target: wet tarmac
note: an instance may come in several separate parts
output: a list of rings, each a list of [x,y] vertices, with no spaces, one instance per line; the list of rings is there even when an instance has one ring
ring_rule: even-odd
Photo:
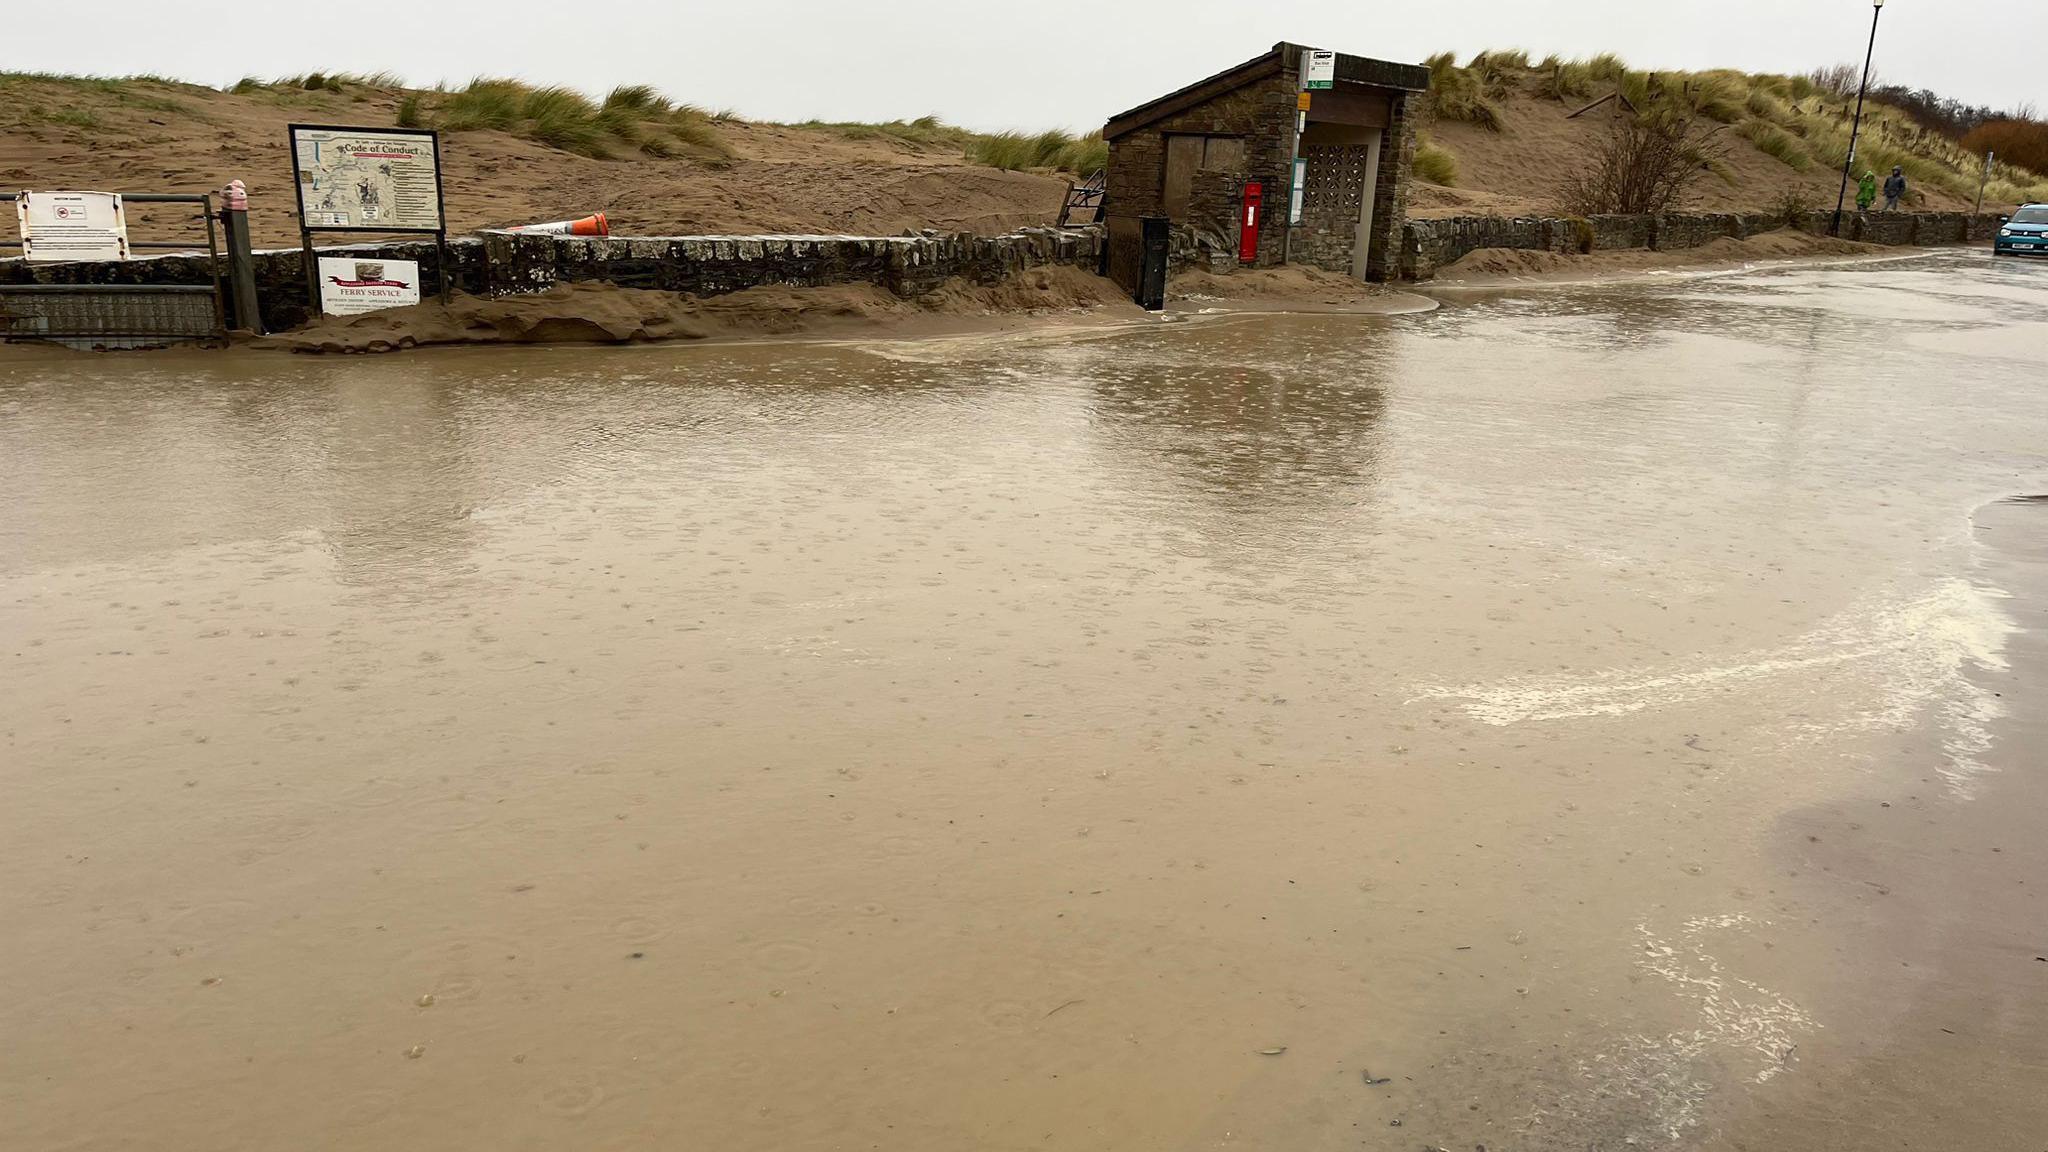
[[[0,363],[0,1114],[17,1149],[1197,1150],[2034,1147],[2048,1127],[2048,709],[2048,503],[1996,503],[2048,489],[2048,270],[1966,253],[1886,264],[1503,292],[1407,317],[1253,316],[1107,332],[834,344],[430,352],[380,358],[140,356]]]

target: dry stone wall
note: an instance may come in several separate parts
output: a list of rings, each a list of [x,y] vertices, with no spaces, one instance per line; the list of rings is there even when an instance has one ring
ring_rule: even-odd
[[[602,282],[700,295],[716,295],[764,285],[817,286],[873,282],[903,297],[921,296],[955,277],[989,283],[1030,267],[1063,264],[1095,269],[1105,243],[1100,227],[1074,230],[1030,229],[994,237],[935,233],[895,237],[769,235],[635,238],[601,238],[502,233],[450,241],[448,248],[450,286],[475,295],[542,291],[558,282]],[[207,284],[212,280],[208,260],[192,255],[119,262],[36,265],[16,259],[0,261],[0,284]],[[274,332],[299,325],[311,316],[299,249],[258,251],[255,260],[259,303],[266,327]],[[423,298],[441,291],[433,243],[413,241],[321,248],[324,255],[420,262]]]
[[[996,237],[935,233],[893,237],[767,235],[633,238],[587,238],[505,233],[453,240],[448,246],[450,286],[474,294],[541,291],[558,282],[601,282],[709,296],[765,285],[814,286],[872,282],[906,298],[922,295],[955,277],[988,283],[1033,267],[1062,264],[1098,270],[1112,239],[1099,226],[1076,230],[1030,229]],[[1428,280],[1442,267],[1477,249],[1500,248],[1576,253],[1626,249],[1675,250],[1784,228],[1785,219],[1773,215],[1704,213],[1574,218],[1459,217],[1405,222],[1398,252],[1398,274],[1405,280]],[[121,262],[37,265],[17,259],[0,260],[0,284],[208,284],[211,268],[202,256],[175,255]],[[1844,217],[1844,237],[1884,245],[1929,245],[1987,241],[1998,230],[1997,216],[1956,213],[1872,213]],[[310,318],[299,250],[258,251],[255,258],[259,303],[266,327],[274,331],[297,326]],[[425,297],[441,289],[432,243],[414,241],[322,248],[322,254],[419,261]],[[1234,265],[1234,236],[1220,248],[1216,236],[1176,236],[1175,264]],[[1202,188],[1205,207],[1222,210],[1226,182]],[[1111,220],[1132,226],[1114,239],[1135,248],[1136,220]],[[1824,232],[1829,217],[1817,214],[1800,225],[1809,232]]]
[[[1744,238],[1793,226],[1814,234],[1825,233],[1832,214],[1812,214],[1792,226],[1783,216],[1757,213],[1673,213],[1652,215],[1605,215],[1552,218],[1460,217],[1407,221],[1400,250],[1400,274],[1405,280],[1431,280],[1437,270],[1476,250],[1494,248],[1580,253],[1626,249],[1680,250],[1697,247],[1725,237]],[[1844,216],[1843,237],[1854,240],[1892,246],[1934,245],[1989,240],[1998,228],[1997,216],[1956,213],[1870,213]]]

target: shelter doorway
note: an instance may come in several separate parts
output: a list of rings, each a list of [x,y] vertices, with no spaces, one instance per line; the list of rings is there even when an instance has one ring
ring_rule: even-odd
[[[1348,253],[1351,275],[1365,280],[1369,263],[1379,166],[1385,133],[1383,128],[1311,120],[1301,138],[1301,153],[1304,160],[1303,222],[1322,245],[1333,250],[1325,255],[1342,259],[1340,253]]]

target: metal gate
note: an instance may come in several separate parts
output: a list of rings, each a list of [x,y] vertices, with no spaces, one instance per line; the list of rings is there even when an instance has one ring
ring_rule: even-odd
[[[1171,221],[1165,217],[1143,217],[1142,221],[1141,262],[1134,302],[1149,311],[1164,310],[1171,237]]]
[[[0,341],[41,341],[88,349],[140,348],[193,340],[225,339],[221,256],[210,194],[122,193],[123,204],[187,204],[197,206],[195,214],[174,219],[190,229],[190,239],[129,241],[128,248],[199,254],[198,230],[204,227],[204,278],[188,277],[185,282],[154,282],[152,276],[168,268],[146,261],[38,265],[9,261],[0,271],[9,282],[0,284]],[[92,267],[88,276],[51,283],[40,277],[49,269]],[[20,249],[18,236],[0,231],[0,249]],[[11,208],[19,194],[0,191],[0,204]]]

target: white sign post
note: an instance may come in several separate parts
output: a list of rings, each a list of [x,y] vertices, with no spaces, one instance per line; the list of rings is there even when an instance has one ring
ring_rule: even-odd
[[[441,300],[446,303],[451,291],[437,132],[433,131],[328,125],[288,124],[300,218],[301,256],[309,308],[335,312],[335,284],[313,247],[314,232],[423,233],[433,234]],[[417,262],[385,261],[388,269],[409,268],[401,278],[409,298],[390,297],[379,284],[365,297],[352,292],[341,294],[351,311],[364,311],[418,301]],[[340,280],[364,281],[364,277],[342,275]]]
[[[120,194],[95,192],[23,192],[16,199],[18,221],[24,258],[32,262],[87,261],[117,261],[129,259],[130,252],[125,215]]]
[[[318,261],[322,313],[327,315],[346,316],[420,303],[418,263],[414,261],[380,259],[374,260],[322,256]]]
[[[1302,72],[1303,80],[1302,87],[1307,90],[1328,90],[1334,87],[1336,59],[1337,54],[1333,51],[1319,50],[1310,50],[1305,53]]]

